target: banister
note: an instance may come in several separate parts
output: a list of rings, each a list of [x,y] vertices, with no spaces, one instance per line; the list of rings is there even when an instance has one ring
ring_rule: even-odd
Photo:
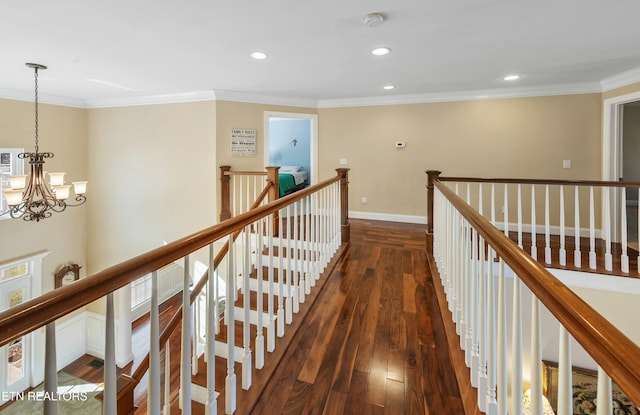
[[[0,313],[0,346],[7,344],[11,340],[35,330],[116,290],[137,279],[246,226],[258,219],[265,217],[278,210],[340,180],[339,174],[334,177],[240,215],[118,264],[81,279],[71,284],[44,294]]]
[[[640,182],[608,181],[575,180],[553,179],[531,179],[509,178],[489,178],[467,177],[450,177],[438,176],[438,179],[442,182],[461,182],[484,183],[522,184],[557,185],[567,185],[605,187],[640,187]]]
[[[453,205],[518,276],[536,296],[592,357],[597,363],[627,395],[632,402],[640,402],[640,348],[632,341],[554,276],[543,266],[523,251],[501,231],[495,227],[439,180],[435,179],[433,184]]]

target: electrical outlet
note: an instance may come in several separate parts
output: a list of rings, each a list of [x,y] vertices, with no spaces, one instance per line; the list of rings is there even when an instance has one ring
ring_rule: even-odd
[[[345,158],[340,158],[339,161],[340,165],[347,165],[347,159]]]
[[[362,204],[366,204],[368,203],[368,199],[366,197],[362,197],[361,202]]]

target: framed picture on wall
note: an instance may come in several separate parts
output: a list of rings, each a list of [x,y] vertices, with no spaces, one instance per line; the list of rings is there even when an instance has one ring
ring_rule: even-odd
[[[231,156],[256,156],[256,130],[250,129],[231,129]]]

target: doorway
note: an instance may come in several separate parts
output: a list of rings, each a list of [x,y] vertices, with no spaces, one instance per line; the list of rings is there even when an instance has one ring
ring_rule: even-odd
[[[640,171],[634,164],[640,151],[640,91],[626,95],[605,99],[603,109],[603,155],[602,180],[609,181],[623,180],[628,181],[640,181]],[[627,212],[627,239],[631,247],[638,250],[638,191],[627,191],[627,204],[624,208]],[[621,197],[612,191],[611,207],[612,241],[619,241],[620,216],[614,212],[620,212],[622,208],[620,205]]]
[[[277,112],[265,111],[264,116],[265,145],[264,150],[264,166],[277,165],[300,166],[308,172],[308,181],[310,185],[318,183],[318,119],[317,114],[312,114]]]

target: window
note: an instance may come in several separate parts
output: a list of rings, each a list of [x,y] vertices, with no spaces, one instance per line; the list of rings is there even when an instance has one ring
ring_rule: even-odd
[[[0,269],[0,281],[1,281],[20,276],[25,275],[29,272],[28,262],[23,262],[8,268],[4,268]]]
[[[0,148],[0,184],[3,190],[9,183],[9,176],[23,174],[24,168],[24,161],[18,158],[18,154],[23,152],[24,150],[20,148]],[[3,192],[0,195],[0,212],[6,211],[8,207]],[[0,219],[5,219],[9,217],[8,215],[1,215]]]
[[[147,274],[147,275],[136,280],[131,283],[131,307],[132,309],[141,305],[147,301],[149,301],[151,297],[151,289],[152,287],[151,274]]]

